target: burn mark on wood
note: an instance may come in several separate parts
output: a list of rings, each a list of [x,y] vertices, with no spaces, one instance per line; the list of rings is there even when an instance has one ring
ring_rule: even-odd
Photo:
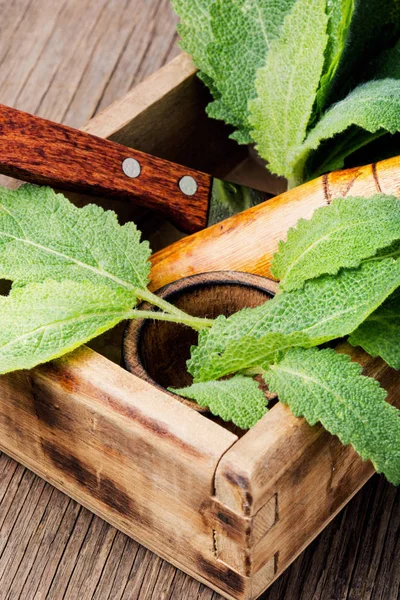
[[[62,387],[67,393],[72,393],[74,390],[76,386],[76,382],[75,382],[73,377],[67,372],[62,375],[59,380]]]
[[[239,474],[231,471],[227,471],[223,474],[229,482],[236,487],[238,487],[244,490],[248,490],[250,483],[248,477]]]
[[[232,520],[228,515],[221,512],[217,512],[217,519],[221,522],[227,525],[233,525]]]
[[[68,357],[62,357],[56,361],[52,361],[43,365],[36,367],[35,371],[39,373],[43,373],[48,376],[49,375],[57,378],[57,382],[65,393],[70,394],[77,390],[79,383],[77,379],[67,370],[68,364],[67,365]],[[86,348],[80,348],[76,353],[82,353]]]
[[[244,560],[245,566],[245,571],[246,577],[250,577],[252,573],[252,568],[253,566],[251,557],[249,553],[246,553],[245,558],[245,562]]]
[[[242,509],[245,516],[249,516],[251,514],[251,510],[253,503],[253,499],[252,494],[248,491],[250,487],[250,483],[248,477],[231,471],[225,471],[224,475],[229,482],[234,486],[239,488],[244,491],[242,502]]]
[[[7,433],[12,431],[13,438],[22,441],[26,442],[27,437],[26,432],[19,424],[17,419],[12,415],[6,413],[5,411],[0,414],[0,424],[4,429]]]
[[[346,197],[350,192],[355,183],[360,175],[364,174],[364,168],[355,167],[342,172],[338,171],[338,180],[334,183],[340,184],[342,179],[345,186],[338,188],[337,194],[336,192],[334,197]]]
[[[377,165],[375,161],[373,164],[372,162],[371,169],[372,173],[376,188],[378,193],[382,193],[382,191],[378,176],[377,171]]]
[[[330,204],[332,199],[331,196],[329,185],[329,173],[323,175],[322,180],[323,191],[325,200],[328,205]]]
[[[244,577],[235,571],[229,568],[227,565],[220,561],[212,562],[198,554],[196,562],[201,573],[215,585],[231,593],[240,595],[244,593],[245,589],[245,584]]]
[[[217,533],[215,529],[212,530],[213,542],[213,549],[212,547],[213,555],[216,557],[214,558],[218,558],[218,554],[217,539]]]
[[[108,506],[111,506],[113,509],[122,514],[132,514],[132,499],[124,492],[110,479],[102,476],[100,480],[100,486],[99,484],[100,492],[99,499]],[[137,514],[137,510],[133,511]],[[140,520],[144,520],[142,516]]]
[[[149,517],[140,513],[132,498],[113,481],[107,477],[98,474],[88,465],[83,462],[80,458],[48,441],[43,441],[42,446],[45,453],[50,459],[56,468],[60,470],[66,477],[69,477],[82,487],[88,491],[90,495],[128,519],[133,519],[144,526],[150,527],[151,523]]]
[[[69,365],[67,360],[54,361],[45,365],[47,371],[57,378],[65,392],[81,394],[99,401],[108,408],[118,414],[128,418],[137,423],[160,438],[170,441],[175,446],[191,456],[195,459],[204,459],[204,453],[200,451],[194,446],[184,441],[170,431],[167,426],[162,423],[155,418],[150,418],[133,406],[119,400],[104,392],[100,386],[75,376],[72,371],[74,366]]]
[[[187,443],[172,433],[167,426],[156,420],[148,417],[132,406],[118,402],[112,397],[103,395],[102,398],[105,399],[110,408],[140,424],[144,428],[161,438],[170,441],[175,446],[193,457],[193,458],[200,459],[204,458],[204,454],[193,446]]]
[[[275,576],[278,572],[279,566],[279,551],[274,554],[274,574]]]
[[[52,429],[56,429],[66,432],[72,432],[74,429],[74,425],[65,410],[61,410],[56,401],[55,397],[50,394],[49,391],[43,388],[38,381],[32,379],[31,386],[34,409],[40,423]]]
[[[246,492],[245,499],[245,505],[250,509],[253,504],[253,497],[251,493],[250,492]]]
[[[291,469],[291,476],[293,484],[301,483],[309,474],[313,472],[314,466],[315,456],[319,456],[326,446],[327,442],[329,442],[331,435],[327,431],[323,430],[322,426],[317,424],[311,428],[317,433],[317,434],[312,444],[308,446],[302,455],[300,460],[293,465]]]
[[[250,543],[250,538],[252,531],[249,519],[240,514],[232,511],[227,507],[221,505],[218,501],[212,500],[212,502],[204,502],[200,508],[200,513],[206,526],[211,528],[216,532],[230,539],[248,547]]]

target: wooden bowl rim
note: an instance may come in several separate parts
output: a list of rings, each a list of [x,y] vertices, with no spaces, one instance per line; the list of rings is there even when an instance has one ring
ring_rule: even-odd
[[[176,280],[153,292],[163,299],[167,299],[183,291],[187,292],[211,285],[241,285],[245,287],[254,288],[267,293],[273,298],[277,290],[277,283],[270,279],[259,275],[237,271],[215,271],[204,273],[199,273]],[[202,408],[193,401],[185,399],[164,388],[148,374],[142,362],[139,350],[143,328],[149,320],[146,319],[129,320],[124,330],[122,341],[122,359],[121,366],[131,373],[145,380],[182,403],[199,412],[208,412],[208,408]],[[139,304],[143,310],[158,310],[157,308],[146,302]],[[127,354],[131,357],[128,361]],[[129,348],[129,352],[125,349]]]

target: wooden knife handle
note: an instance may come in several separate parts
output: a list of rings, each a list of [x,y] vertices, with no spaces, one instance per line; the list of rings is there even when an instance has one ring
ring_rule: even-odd
[[[151,286],[154,290],[185,276],[220,270],[243,271],[273,278],[270,268],[273,255],[278,249],[279,240],[286,239],[288,229],[295,226],[300,218],[309,219],[317,208],[329,204],[334,198],[350,196],[370,196],[377,193],[392,194],[400,198],[400,155],[393,158],[369,165],[330,173],[275,197],[262,204],[231,217],[220,223],[181,240],[153,255],[152,260],[153,264],[151,280]]]
[[[190,233],[205,228],[207,220],[212,176],[170,162],[78,130],[43,119],[0,104],[0,172],[22,180],[108,197],[125,198],[141,205],[161,212],[180,229]],[[183,177],[192,177],[198,188],[191,196],[181,190],[180,183]]]

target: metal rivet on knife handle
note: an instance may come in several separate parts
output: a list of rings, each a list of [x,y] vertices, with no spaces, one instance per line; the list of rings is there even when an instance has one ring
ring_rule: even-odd
[[[198,187],[197,183],[193,177],[186,175],[181,178],[179,182],[179,187],[182,192],[186,195],[188,196],[192,196],[197,192],[198,188]]]
[[[139,162],[135,159],[131,157],[127,158],[125,158],[122,163],[122,169],[125,175],[130,178],[135,178],[139,176],[141,172],[141,167]]]

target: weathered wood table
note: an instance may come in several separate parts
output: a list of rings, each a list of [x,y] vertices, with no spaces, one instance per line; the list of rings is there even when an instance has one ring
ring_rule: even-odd
[[[0,102],[58,121],[79,127],[100,110],[125,93],[136,83],[171,59],[177,52],[175,29],[176,20],[167,0],[0,0]],[[119,532],[4,455],[0,455],[0,600],[134,600],[219,600],[219,596],[165,562]],[[394,600],[400,598],[400,493],[376,475],[347,507],[264,595],[262,600]]]

